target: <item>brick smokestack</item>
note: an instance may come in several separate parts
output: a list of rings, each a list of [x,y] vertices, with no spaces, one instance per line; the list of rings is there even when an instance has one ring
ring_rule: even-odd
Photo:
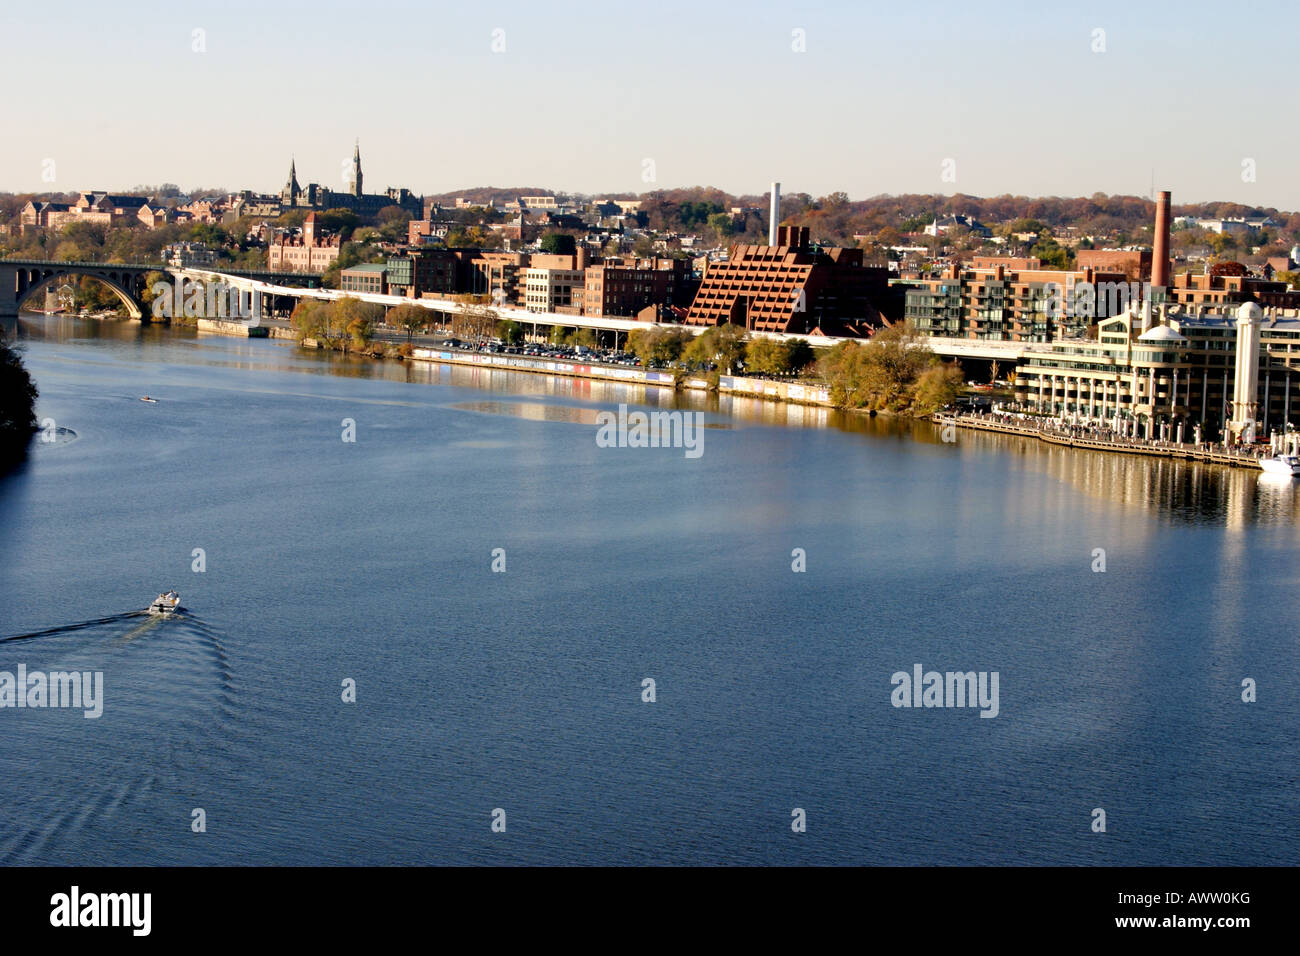
[[[769,218],[769,246],[778,246],[777,230],[780,218],[780,182],[772,181],[771,186],[771,192]]]
[[[1152,268],[1151,283],[1152,287],[1167,288],[1169,284],[1170,263],[1169,254],[1171,191],[1161,191],[1157,197],[1152,260]]]

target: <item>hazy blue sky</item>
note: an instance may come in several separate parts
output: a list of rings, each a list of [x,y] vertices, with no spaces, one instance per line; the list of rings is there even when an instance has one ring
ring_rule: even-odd
[[[7,95],[0,103],[6,146],[0,153],[0,190],[124,188],[141,182],[277,190],[294,155],[300,180],[342,188],[342,165],[360,137],[367,192],[398,184],[429,193],[477,185],[531,185],[591,193],[702,184],[756,194],[778,178],[786,191],[844,191],[854,198],[901,192],[1055,195],[1148,192],[1152,177],[1182,202],[1216,199],[1300,209],[1300,135],[1295,117],[1297,8],[1293,3],[1124,3],[708,2],[259,2],[9,2],[0,8]],[[1256,182],[1242,181],[1244,159],[1254,160]],[[941,179],[944,159],[954,160],[955,182]],[[206,52],[193,52],[195,29],[203,29]],[[45,160],[54,160],[54,183],[41,180]],[[494,30],[504,31],[504,52],[493,52]],[[1104,30],[1105,52],[1093,52],[1097,28]],[[805,52],[794,51],[796,29],[804,31]],[[643,181],[646,160],[653,160],[655,181]]]

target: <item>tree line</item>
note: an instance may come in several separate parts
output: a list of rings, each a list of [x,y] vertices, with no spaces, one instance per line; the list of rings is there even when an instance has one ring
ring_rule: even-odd
[[[38,392],[35,382],[23,364],[20,356],[0,330],[0,471],[8,470],[26,458],[32,437],[37,429],[35,408]]]

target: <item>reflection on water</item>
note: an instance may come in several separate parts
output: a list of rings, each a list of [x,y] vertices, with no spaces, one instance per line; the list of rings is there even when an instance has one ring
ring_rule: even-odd
[[[833,428],[873,438],[935,445],[950,453],[1001,454],[1106,501],[1155,511],[1175,521],[1239,527],[1251,523],[1295,525],[1300,508],[1296,481],[1273,482],[1259,472],[1202,463],[1071,449],[1017,436],[961,429],[956,443],[944,445],[938,428],[927,422],[765,401],[749,397],[520,372],[494,368],[387,361],[297,348],[288,341],[199,336],[193,328],[144,325],[127,321],[93,321],[64,316],[24,315],[16,328],[18,338],[65,343],[85,342],[138,353],[152,363],[306,373],[443,386],[604,406],[623,404],[698,411],[748,424],[775,427]],[[599,408],[544,402],[491,401],[454,404],[449,408],[542,421],[596,426]],[[88,360],[80,356],[69,364],[86,364]],[[728,427],[715,421],[705,427]]]
[[[480,401],[451,404],[449,408],[488,414],[507,415],[534,421],[557,422],[590,425],[597,424],[598,409],[572,406],[525,402]]]
[[[456,403],[446,406],[452,409],[486,414],[503,415],[529,420],[547,422],[559,422],[594,426],[602,424],[599,417],[602,413],[611,414],[608,410],[579,406],[529,402],[476,401]],[[705,422],[702,427],[727,430],[734,427],[726,422]]]
[[[1094,497],[1127,506],[1152,509],[1174,521],[1239,527],[1248,524],[1295,524],[1300,510],[1295,480],[1276,481],[1254,469],[1233,468],[1201,462],[1073,449],[1019,436],[959,428],[957,441],[948,446],[956,454],[998,454],[1017,458],[1028,467],[1064,481]],[[941,443],[939,426],[918,422],[913,430],[918,438]]]

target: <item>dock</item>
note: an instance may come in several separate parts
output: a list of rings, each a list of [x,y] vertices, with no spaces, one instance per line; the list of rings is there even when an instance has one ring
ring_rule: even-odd
[[[1208,445],[1132,438],[1106,437],[1084,434],[1079,428],[1064,430],[1041,423],[993,415],[937,413],[930,418],[935,424],[1016,435],[1066,447],[1194,461],[1259,470],[1259,456],[1248,452],[1237,452]]]

